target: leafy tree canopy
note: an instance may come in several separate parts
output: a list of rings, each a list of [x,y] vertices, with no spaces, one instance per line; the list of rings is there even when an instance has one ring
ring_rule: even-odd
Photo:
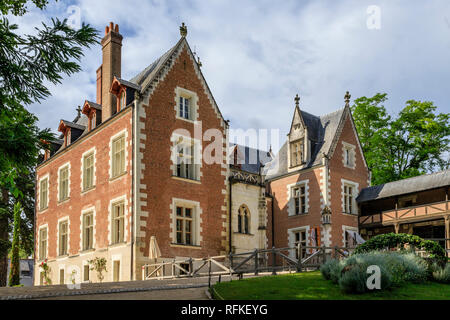
[[[378,94],[370,98],[364,97],[356,99],[352,108],[353,116],[363,150],[369,167],[372,172],[372,184],[376,185],[407,178],[439,170],[449,169],[449,161],[448,154],[450,150],[450,128],[449,121],[450,113],[437,113],[434,102],[409,100],[403,110],[394,118],[388,114],[384,105],[387,100],[387,94]]]
[[[65,75],[71,75],[81,70],[79,63],[84,49],[98,42],[97,31],[85,23],[79,30],[70,29],[65,20],[52,19],[50,24],[43,23],[36,31],[34,35],[23,35],[19,33],[19,25],[10,24],[6,15],[10,14],[20,16],[27,13],[29,3],[33,3],[39,9],[45,9],[49,1],[44,0],[2,0],[0,4],[0,40],[0,182],[0,286],[5,286],[7,252],[11,246],[10,238],[14,204],[20,202],[22,206],[20,225],[20,249],[29,254],[33,248],[34,198],[34,190],[35,178],[34,169],[38,161],[40,149],[48,147],[41,140],[49,140],[53,138],[48,129],[40,130],[37,125],[38,119],[25,108],[28,104],[41,101],[49,96],[50,92],[45,83],[59,84]]]
[[[16,16],[21,16],[25,14],[28,10],[27,6],[27,2],[32,2],[37,8],[41,9],[41,10],[45,8],[48,3],[48,0],[31,0],[33,1],[25,0],[2,0],[0,3],[0,9],[1,13],[5,15],[9,13],[10,13]]]

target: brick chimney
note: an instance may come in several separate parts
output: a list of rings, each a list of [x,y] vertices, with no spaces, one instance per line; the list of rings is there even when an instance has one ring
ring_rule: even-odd
[[[97,102],[102,105],[102,122],[104,122],[116,113],[116,97],[110,93],[110,89],[114,76],[121,78],[121,60],[122,36],[119,32],[119,26],[111,21],[110,25],[105,27],[105,35],[101,42],[102,46],[102,65],[97,72]]]

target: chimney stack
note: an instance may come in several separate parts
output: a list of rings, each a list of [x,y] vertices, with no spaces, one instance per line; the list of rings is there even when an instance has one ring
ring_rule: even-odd
[[[119,31],[119,26],[111,21],[110,25],[105,27],[105,35],[101,42],[102,46],[102,65],[97,72],[97,102],[102,105],[102,122],[104,122],[116,113],[116,97],[110,93],[110,89],[114,76],[121,78],[121,51],[123,38]]]

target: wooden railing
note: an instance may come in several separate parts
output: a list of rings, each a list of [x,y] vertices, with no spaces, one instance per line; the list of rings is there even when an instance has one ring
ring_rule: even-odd
[[[200,277],[208,276],[210,280],[212,276],[232,275],[237,275],[241,278],[245,274],[252,274],[257,275],[260,273],[269,272],[275,275],[279,272],[286,271],[291,271],[302,272],[306,270],[317,269],[328,260],[334,258],[340,259],[348,256],[355,248],[315,246],[305,246],[299,245],[295,247],[277,248],[256,250],[249,252],[232,254],[224,256],[220,256],[204,258],[193,258],[178,260],[175,259],[163,262],[145,265],[142,267],[143,275],[143,280],[158,279],[158,280],[179,278]]]
[[[406,219],[415,218],[427,217],[431,215],[436,215],[441,213],[445,213],[450,210],[449,203],[448,201],[442,201],[444,202],[439,202],[423,205],[411,207],[395,209],[382,212],[367,216],[359,216],[359,223],[362,225],[374,224],[381,223],[392,222]]]

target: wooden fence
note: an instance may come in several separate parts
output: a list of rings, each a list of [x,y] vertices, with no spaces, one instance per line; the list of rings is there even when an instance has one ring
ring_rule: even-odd
[[[252,274],[256,275],[269,272],[275,275],[277,272],[290,271],[300,272],[317,269],[329,259],[338,259],[347,257],[355,248],[306,246],[299,245],[295,247],[263,249],[242,253],[236,253],[227,255],[204,258],[192,258],[180,260],[175,259],[147,265],[143,265],[143,280],[158,279],[167,279],[197,277],[231,275],[229,276],[237,275],[242,278],[244,274]]]

